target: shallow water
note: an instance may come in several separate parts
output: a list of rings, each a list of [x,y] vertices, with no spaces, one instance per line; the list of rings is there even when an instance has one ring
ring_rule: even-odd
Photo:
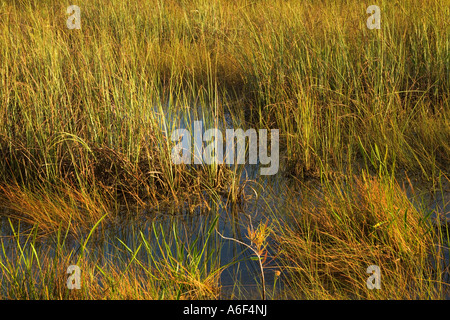
[[[99,266],[129,261],[130,255],[123,243],[134,252],[141,242],[141,235],[150,242],[156,256],[161,255],[160,247],[164,248],[164,240],[176,258],[185,259],[194,245],[199,251],[204,247],[214,253],[208,260],[209,267],[229,265],[223,271],[220,278],[221,298],[256,298],[261,299],[261,274],[258,262],[250,258],[256,256],[245,246],[234,241],[221,238],[217,232],[213,232],[208,239],[208,231],[217,217],[217,230],[224,236],[249,244],[247,236],[249,227],[257,228],[258,224],[269,221],[274,212],[283,212],[283,203],[287,200],[286,185],[291,181],[281,176],[263,177],[249,183],[245,189],[247,195],[254,195],[251,199],[244,201],[242,205],[230,205],[225,202],[212,202],[210,209],[198,208],[192,211],[178,208],[174,211],[156,212],[137,212],[133,219],[127,212],[123,217],[97,230],[96,235],[90,239],[87,250]],[[410,198],[418,206],[426,205],[434,218],[437,211],[450,219],[450,193],[445,185],[440,192],[429,194],[424,190],[406,191]],[[275,292],[273,292],[277,262],[270,260],[274,253],[269,251],[269,261],[264,270],[268,297],[282,297],[283,291],[282,277],[277,279]],[[48,239],[41,242],[37,250],[45,249],[49,258],[55,253],[56,247],[54,240]],[[17,249],[12,250],[16,241],[4,238],[2,242],[6,251],[6,258],[11,258],[13,254],[18,254]],[[76,253],[80,250],[81,242],[76,239],[70,239],[65,244]],[[9,223],[3,219],[1,224],[2,236],[11,234]],[[136,257],[141,261],[150,263],[150,259],[145,251],[141,250]],[[445,250],[447,261],[450,261],[448,246]],[[254,187],[260,194],[259,198],[255,198]],[[251,167],[247,176],[255,176]],[[176,244],[184,244],[180,250]],[[163,238],[154,234],[165,234]]]
[[[123,218],[98,229],[88,244],[89,255],[101,267],[130,260],[130,253],[126,247],[134,252],[142,242],[142,237],[148,240],[154,251],[154,256],[162,255],[160,247],[164,246],[164,240],[176,258],[185,259],[194,244],[199,251],[204,247],[214,253],[208,261],[210,269],[214,265],[227,266],[221,274],[220,283],[222,289],[221,298],[261,298],[261,273],[257,261],[250,259],[256,256],[245,246],[234,241],[221,238],[215,231],[209,238],[207,233],[214,219],[218,216],[217,229],[223,236],[249,244],[248,229],[270,220],[274,212],[283,212],[284,201],[291,201],[286,193],[287,186],[295,186],[295,182],[285,177],[280,173],[274,176],[258,176],[259,165],[244,165],[241,177],[241,182],[247,181],[244,191],[251,198],[239,204],[226,204],[226,198],[210,202],[210,209],[198,208],[193,211],[181,208],[156,212],[152,211],[136,212],[135,217],[130,217],[130,212],[124,211]],[[411,200],[418,206],[426,205],[432,217],[436,218],[436,212],[443,213],[449,220],[450,216],[450,186],[444,186],[441,192],[430,193],[425,190],[413,192],[409,187],[406,191]],[[268,297],[283,297],[283,278],[277,278],[275,292],[273,292],[277,262],[270,259],[274,252],[269,252],[269,262],[264,269]],[[188,128],[187,124],[200,115],[202,110],[191,109],[190,113],[182,115],[178,114],[158,114],[162,130],[169,130],[167,123],[172,119],[178,119],[179,128]],[[49,257],[56,253],[56,245],[51,239],[40,242],[40,249],[45,249]],[[15,240],[2,239],[7,259],[18,253],[12,249],[15,245]],[[225,115],[225,120],[219,123],[219,129],[242,127],[229,116]],[[75,253],[79,252],[81,245],[80,239],[70,239],[65,245]],[[150,263],[151,257],[142,249],[136,257],[141,261]],[[3,219],[1,223],[2,236],[11,234],[8,222]],[[214,120],[203,115],[209,124]],[[164,239],[155,235],[165,234]],[[176,244],[183,244],[181,250]],[[203,131],[209,128],[205,124]],[[450,261],[447,248],[447,260]],[[300,197],[294,200],[301,202]],[[316,187],[320,190],[318,182]]]

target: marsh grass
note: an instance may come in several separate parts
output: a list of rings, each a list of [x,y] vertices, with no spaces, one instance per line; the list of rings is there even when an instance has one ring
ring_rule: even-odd
[[[161,39],[146,36],[148,31],[166,32],[161,18],[168,15],[163,12],[152,12],[150,20],[141,10],[142,2],[126,8],[121,12],[117,11],[118,2],[107,6],[84,2],[83,18],[93,23],[82,24],[86,32],[72,31],[65,27],[63,16],[58,15],[50,1],[39,3],[40,17],[28,17],[38,5],[32,1],[8,4],[2,7],[2,92],[2,128],[0,133],[1,157],[6,160],[1,173],[3,183],[14,184],[33,190],[37,186],[52,191],[60,186],[62,181],[86,193],[99,191],[140,204],[182,198],[189,194],[200,195],[206,189],[226,187],[227,168],[215,166],[174,166],[169,158],[173,144],[168,139],[172,130],[179,127],[179,110],[186,110],[187,105],[198,105],[205,110],[211,109],[217,116],[210,122],[206,120],[210,113],[195,114],[195,120],[201,120],[213,127],[221,110],[219,103],[219,91],[216,87],[217,78],[211,73],[212,63],[208,58],[200,76],[208,81],[200,85],[182,70],[178,55],[186,54],[182,45],[166,49],[171,55],[161,52],[169,44]],[[11,57],[26,52],[21,63]],[[143,17],[151,23],[146,27],[134,29],[144,23]],[[172,23],[174,18],[185,19],[177,14],[165,23]],[[135,23],[129,20],[133,12],[137,14]],[[132,29],[117,28],[117,22]],[[172,37],[177,38],[182,31],[181,27]],[[182,35],[180,40],[185,41],[189,35]],[[179,10],[172,5],[169,10]],[[155,61],[155,57],[166,57]],[[17,86],[8,88],[13,82]]]
[[[141,211],[181,213],[182,208],[210,210],[223,196],[229,206],[245,205],[249,197],[244,191],[248,181],[245,166],[205,165],[172,165],[170,132],[200,119],[209,127],[217,127],[230,119],[233,127],[280,129],[281,175],[287,178],[296,197],[279,199],[282,205],[268,211],[276,214],[273,220],[283,227],[286,212],[292,224],[275,230],[280,259],[286,268],[281,277],[291,285],[293,297],[322,298],[441,298],[446,286],[442,281],[442,251],[448,238],[444,210],[438,229],[430,226],[427,209],[413,206],[397,183],[399,174],[418,175],[445,196],[449,191],[439,183],[450,167],[450,52],[450,8],[445,0],[392,2],[381,0],[381,30],[368,30],[365,3],[355,1],[183,0],[125,2],[96,0],[80,1],[82,30],[69,30],[66,26],[68,2],[11,0],[0,3],[0,198],[3,215],[36,228],[23,248],[19,240],[12,244],[11,256],[3,246],[2,297],[11,298],[217,298],[218,267],[211,271],[198,266],[200,252],[188,247],[189,254],[183,258],[182,251],[170,252],[161,230],[154,230],[160,235],[162,259],[150,268],[137,257],[147,251],[147,261],[157,260],[142,236],[137,247],[121,247],[132,259],[103,266],[85,257],[78,261],[83,265],[85,289],[76,293],[65,290],[59,279],[65,275],[61,265],[74,257],[74,253],[61,251],[55,259],[36,249],[40,238],[64,234],[77,237],[88,234],[98,235],[107,224]],[[371,263],[381,266],[384,291],[365,290],[366,269]],[[301,202],[298,192],[310,177],[318,184]],[[429,255],[433,255],[439,268],[429,266]],[[97,276],[106,287],[98,287]]]
[[[438,212],[437,219],[433,221],[425,207],[415,207],[395,180],[366,175],[327,183],[320,192],[303,189],[301,204],[294,202],[286,211],[276,213],[284,216],[273,235],[285,270],[289,275],[286,280],[293,298],[321,299],[442,299],[448,295],[448,284],[444,280],[448,271],[448,262],[444,257],[445,245],[441,228],[443,212]],[[381,290],[368,290],[365,285],[369,275],[365,273],[367,268],[373,264],[381,268]]]
[[[143,0],[126,6],[119,2],[81,1],[83,30],[68,30],[65,25],[64,6],[51,2],[14,2],[3,5],[1,19],[2,102],[1,127],[2,157],[8,160],[1,175],[5,181],[18,180],[19,184],[46,183],[70,178],[81,187],[100,184],[113,188],[120,194],[156,198],[161,194],[176,197],[179,189],[191,184],[185,168],[174,168],[170,164],[167,134],[178,122],[166,116],[179,107],[198,105],[205,114],[223,115],[225,105],[254,126],[280,128],[286,152],[286,171],[295,176],[314,176],[351,167],[353,163],[378,149],[389,165],[397,165],[432,178],[449,167],[450,133],[448,104],[450,55],[448,51],[449,31],[445,23],[450,16],[444,1],[432,1],[417,9],[417,1],[412,0],[399,7],[384,1],[381,7],[383,17],[382,30],[367,29],[364,4],[353,2],[336,4],[284,1],[248,3],[244,1],[165,1],[149,7]],[[223,185],[225,181],[213,165],[200,180],[209,186]]]

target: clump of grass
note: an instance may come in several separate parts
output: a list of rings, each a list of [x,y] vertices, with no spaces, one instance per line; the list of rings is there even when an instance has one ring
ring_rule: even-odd
[[[266,285],[264,269],[266,261],[268,256],[267,244],[267,239],[271,230],[267,223],[260,223],[255,230],[252,225],[250,219],[250,224],[247,228],[247,238],[250,242],[250,245],[237,239],[223,236],[220,232],[217,231],[220,236],[224,239],[233,241],[242,245],[251,250],[254,254],[255,258],[258,262],[260,270],[261,282],[261,296],[262,300],[266,300]]]
[[[316,190],[312,192],[306,190],[298,202],[294,201],[286,209],[286,220],[276,217],[280,223],[273,234],[282,264],[287,274],[286,280],[293,298],[323,299],[416,299],[443,298],[448,289],[443,282],[442,252],[435,250],[436,238],[433,226],[427,218],[425,213],[414,206],[408,199],[404,191],[392,180],[363,175],[342,181],[327,181],[320,192]],[[365,286],[369,275],[365,272],[370,265],[378,265],[381,270],[381,290],[370,290]],[[441,261],[433,266],[432,260]]]
[[[180,235],[183,231],[177,227],[176,221],[171,222],[172,228],[166,231],[153,225],[150,235],[142,228],[122,237],[117,237],[113,246],[114,256],[98,256],[97,252],[101,249],[101,239],[93,240],[93,236],[100,224],[101,218],[87,234],[83,233],[76,242],[66,233],[60,232],[46,239],[48,245],[43,245],[38,237],[39,227],[34,227],[25,233],[15,224],[10,221],[11,236],[3,236],[1,240],[0,263],[0,299],[148,299],[217,299],[220,292],[220,274],[226,266],[220,266],[220,249],[212,238],[217,219],[206,226],[194,237],[183,243]],[[67,284],[69,276],[67,269],[71,264],[80,267],[80,289],[68,289]],[[135,242],[128,242],[127,237],[135,238]]]
[[[64,188],[62,188],[57,192],[50,193],[45,190],[31,192],[31,191],[25,188],[17,186],[1,186],[0,188],[3,205],[4,215],[15,220],[21,221],[31,226],[38,225],[40,235],[55,233],[59,230],[65,231],[78,236],[82,232],[91,229],[100,218],[106,214],[113,212],[112,202],[107,201],[112,199],[95,193],[84,193],[68,185]]]

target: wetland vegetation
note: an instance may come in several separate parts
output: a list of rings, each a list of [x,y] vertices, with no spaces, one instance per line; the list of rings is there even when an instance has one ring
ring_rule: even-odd
[[[7,0],[0,2],[0,299],[431,299],[447,299],[449,290],[448,217],[450,206],[450,7],[447,0],[380,1],[372,4],[357,1],[241,0],[80,0],[75,4],[81,8],[81,29],[68,29],[66,9],[74,2],[47,0]],[[259,175],[261,164],[244,164],[173,164],[171,133],[201,120],[205,128],[279,130],[279,171],[274,175]],[[381,29],[368,29],[366,7],[376,4],[381,10]],[[380,266],[381,290],[366,288],[368,266]],[[69,265],[79,266],[81,290],[67,288]]]

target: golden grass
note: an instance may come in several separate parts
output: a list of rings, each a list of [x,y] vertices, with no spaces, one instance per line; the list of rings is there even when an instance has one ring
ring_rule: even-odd
[[[301,203],[294,203],[286,214],[286,219],[273,234],[279,254],[288,275],[286,280],[290,287],[292,298],[335,299],[416,299],[443,298],[447,286],[443,285],[439,267],[433,268],[430,262],[433,258],[440,262],[443,254],[434,250],[436,235],[433,227],[425,217],[425,213],[412,205],[402,189],[396,183],[373,177],[367,176],[362,178],[355,177],[345,182],[333,182],[318,194],[306,192]],[[365,270],[373,264],[381,268],[381,290],[372,290],[366,289],[366,281],[369,276]]]
[[[92,193],[87,194],[70,187],[63,188],[57,193],[48,193],[47,191],[37,192],[32,192],[18,186],[0,186],[0,190],[2,195],[2,201],[4,209],[8,209],[5,216],[33,225],[38,225],[40,230],[44,234],[56,233],[58,230],[69,231],[75,234],[91,229],[104,215],[114,211],[110,204],[108,204],[107,198],[102,198],[100,195]]]
[[[246,182],[240,179],[241,169],[224,166],[174,166],[170,159],[169,131],[180,126],[182,114],[190,121],[212,119],[216,125],[227,111],[237,123],[256,128],[279,128],[281,136],[282,173],[295,180],[310,177],[322,178],[320,193],[306,192],[306,201],[288,200],[287,226],[283,222],[273,231],[294,297],[323,298],[442,298],[440,271],[429,267],[429,255],[441,258],[440,252],[429,249],[443,240],[423,217],[428,212],[414,207],[392,177],[398,167],[412,174],[419,173],[433,182],[450,168],[449,45],[450,10],[446,0],[391,2],[381,0],[382,19],[380,31],[366,29],[367,4],[355,1],[215,0],[120,1],[82,0],[76,4],[82,9],[82,30],[66,29],[67,3],[48,0],[12,1],[0,3],[0,171],[0,200],[9,217],[40,227],[40,236],[66,230],[78,237],[107,215],[102,224],[113,221],[120,208],[147,207],[160,211],[170,207],[209,208],[208,197],[218,200],[222,195],[236,205]],[[217,273],[198,275],[188,267],[177,269],[175,261],[169,258],[152,271],[165,284],[137,285],[148,279],[132,268],[127,275],[112,265],[103,274],[95,263],[85,261],[87,290],[71,298],[217,298]],[[15,286],[11,297],[68,297],[62,286],[52,293],[44,284],[41,296],[30,287]],[[366,268],[373,263],[381,267],[383,290],[368,291],[365,287]],[[261,259],[267,229],[248,230],[253,243]],[[95,275],[110,274],[110,285],[102,292],[95,283]],[[358,172],[363,162],[368,172],[378,172],[376,179]],[[41,264],[55,267],[44,256]]]

